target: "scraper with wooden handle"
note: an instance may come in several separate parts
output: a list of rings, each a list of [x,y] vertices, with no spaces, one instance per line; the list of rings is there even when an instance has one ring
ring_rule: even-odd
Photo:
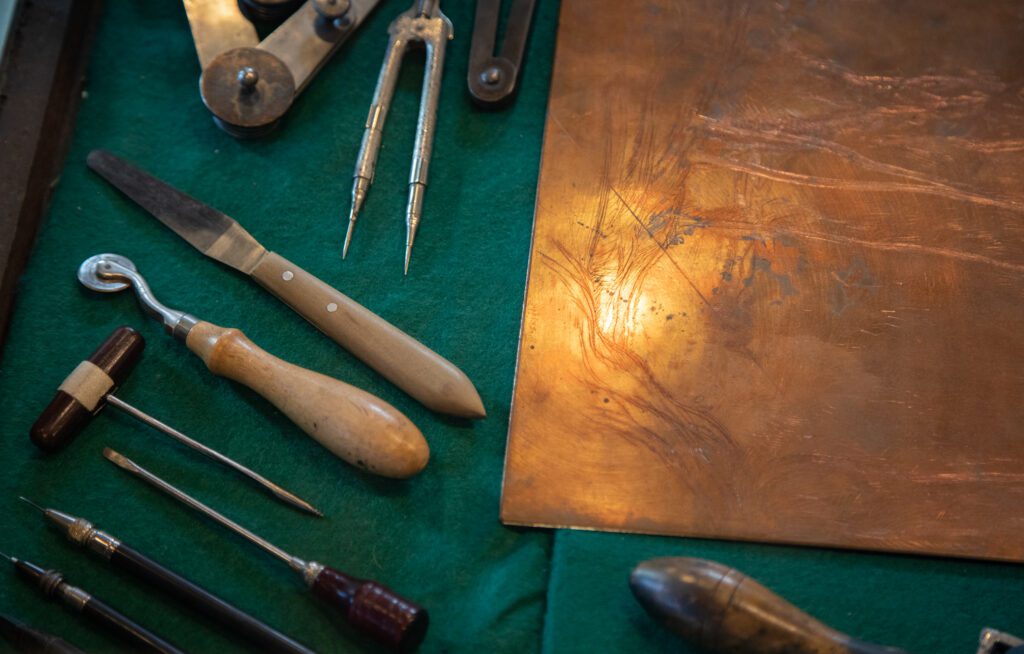
[[[442,413],[474,419],[484,418],[487,414],[472,382],[459,368],[407,334],[311,274],[277,254],[267,250],[232,218],[198,201],[106,151],[96,150],[88,155],[87,165],[202,253],[251,277],[332,339],[429,409]]]

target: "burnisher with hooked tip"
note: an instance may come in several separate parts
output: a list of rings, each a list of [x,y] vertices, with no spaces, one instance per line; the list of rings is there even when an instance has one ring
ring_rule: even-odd
[[[132,288],[145,310],[162,321],[168,331],[202,359],[213,373],[239,382],[255,391],[273,404],[308,434],[342,459],[371,473],[394,478],[408,478],[421,471],[429,459],[429,448],[418,428],[394,407],[375,396],[335,379],[283,361],[259,348],[238,329],[220,327],[183,312],[169,308],[157,301],[145,280],[128,258],[113,254],[100,254],[89,258],[79,267],[78,278],[88,288],[104,293]]]
[[[52,452],[66,445],[78,435],[104,406],[111,406],[152,427],[193,449],[241,473],[287,504],[317,516],[322,516],[321,512],[309,503],[250,469],[215,450],[193,439],[113,395],[134,368],[144,348],[145,342],[141,334],[129,327],[123,326],[114,330],[89,358],[79,363],[60,385],[54,397],[30,428],[30,437],[37,446],[47,452]]]

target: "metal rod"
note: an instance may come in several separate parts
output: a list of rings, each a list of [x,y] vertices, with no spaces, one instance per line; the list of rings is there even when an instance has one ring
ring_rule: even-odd
[[[245,466],[201,443],[187,436],[181,432],[114,396],[110,394],[105,397],[106,403],[205,455],[210,458],[239,472],[259,484],[277,498],[299,509],[323,518],[323,513],[309,503]]]
[[[104,448],[103,456],[118,466],[168,494],[195,510],[203,514],[247,539],[288,564],[292,568],[301,572],[305,566],[305,562],[293,556],[182,491],[118,453],[109,448]]]

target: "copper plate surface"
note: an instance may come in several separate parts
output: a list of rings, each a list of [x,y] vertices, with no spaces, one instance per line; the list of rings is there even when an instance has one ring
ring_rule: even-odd
[[[1024,4],[1007,1],[732,2],[720,0],[653,0],[642,2],[564,0],[546,130],[502,501],[502,519],[507,523],[700,536],[1015,560],[1024,560],[1024,76]]]

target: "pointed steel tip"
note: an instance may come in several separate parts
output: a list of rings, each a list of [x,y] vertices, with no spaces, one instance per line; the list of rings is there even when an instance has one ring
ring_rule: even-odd
[[[277,498],[290,505],[304,512],[320,517],[324,517],[323,513],[308,502],[283,489],[279,489],[273,492]]]
[[[41,512],[45,514],[46,513],[46,509],[37,504],[23,496],[19,496],[17,498],[35,508]]]
[[[350,217],[344,241],[342,255],[343,261],[346,257],[350,246],[355,221],[354,217]]]
[[[1,551],[0,552],[0,556],[12,562],[15,562],[16,560],[15,558]]]

